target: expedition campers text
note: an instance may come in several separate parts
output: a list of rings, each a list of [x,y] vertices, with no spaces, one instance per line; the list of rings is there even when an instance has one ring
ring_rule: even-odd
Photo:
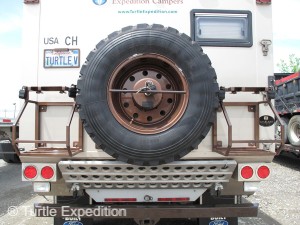
[[[177,4],[183,4],[183,0],[113,0],[112,3],[113,4],[119,4],[123,5],[130,4],[152,4],[150,3],[157,4],[166,4],[170,5]]]

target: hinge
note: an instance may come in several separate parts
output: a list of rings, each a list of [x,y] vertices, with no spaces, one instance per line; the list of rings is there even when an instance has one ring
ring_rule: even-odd
[[[24,4],[35,4],[39,3],[39,0],[24,0]]]
[[[267,97],[268,101],[270,99],[275,99],[276,94],[275,89],[275,77],[273,76],[268,76],[268,86]]]
[[[271,4],[271,0],[256,0],[257,5],[258,4],[269,5]]]

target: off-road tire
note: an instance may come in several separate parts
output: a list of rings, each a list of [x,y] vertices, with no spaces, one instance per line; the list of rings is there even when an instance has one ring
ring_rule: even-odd
[[[15,154],[3,154],[3,161],[5,161],[7,163],[19,163],[21,162],[19,157]]]
[[[0,143],[0,159],[2,159],[7,163],[20,163],[20,159],[18,155],[15,153],[10,139],[8,140],[11,142],[7,143]],[[4,152],[9,152],[7,153],[2,153]],[[9,139],[4,139],[7,140]]]
[[[289,120],[287,132],[288,134],[288,139],[291,145],[296,146],[300,146],[300,115],[295,115]]]
[[[281,119],[283,123],[285,133],[284,138],[284,143],[288,144],[289,143],[288,136],[288,127],[289,119],[286,117],[281,117]],[[275,123],[275,133],[276,139],[281,140],[281,128],[280,124],[277,119]]]
[[[76,99],[80,117],[83,122],[85,130],[96,144],[101,147],[104,151],[118,160],[132,164],[149,166],[168,163],[179,159],[197,147],[209,131],[215,118],[215,113],[219,103],[218,96],[219,89],[215,72],[208,57],[199,45],[191,40],[187,35],[180,33],[175,29],[158,25],[138,24],[140,25],[126,27],[119,31],[113,33],[98,43],[95,49],[91,51],[81,69],[77,85],[78,91]],[[115,117],[110,109],[108,101],[108,87],[111,77],[118,65],[132,57],[144,54],[152,54],[164,57],[175,64],[174,68],[178,68],[184,75],[188,85],[188,102],[182,115],[177,122],[167,129],[146,134],[133,131],[123,126]]]

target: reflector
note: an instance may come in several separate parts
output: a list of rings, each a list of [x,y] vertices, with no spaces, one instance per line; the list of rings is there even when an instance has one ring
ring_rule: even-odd
[[[30,179],[32,179],[36,177],[37,173],[37,169],[33,166],[28,166],[24,169],[23,173],[25,177],[25,178]]]
[[[138,200],[135,198],[105,198],[105,200],[104,198],[105,202],[135,202]]]
[[[42,168],[41,172],[41,176],[45,179],[50,179],[52,178],[54,174],[54,169],[53,171],[52,167],[48,166],[46,166]]]
[[[252,167],[248,166],[246,166],[241,169],[241,174],[242,178],[246,179],[250,179],[253,175],[253,171]]]
[[[267,178],[270,174],[270,169],[266,166],[260,166],[257,171],[257,174],[259,178],[263,179]]]
[[[191,199],[187,197],[184,197],[180,198],[158,198],[158,201],[161,202],[185,202],[190,200]]]

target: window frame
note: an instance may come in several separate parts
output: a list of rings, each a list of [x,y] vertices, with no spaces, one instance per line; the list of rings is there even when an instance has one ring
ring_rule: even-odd
[[[208,9],[204,10],[205,9],[193,9],[190,14],[191,16],[191,36],[192,40],[198,43],[202,46],[214,46],[219,47],[217,46],[226,47],[252,47],[253,45],[253,39],[252,12],[247,10],[212,10]],[[196,40],[196,35],[195,31],[196,19],[197,18],[196,14],[202,14],[200,13],[207,14],[219,14],[226,14],[230,15],[235,14],[244,14],[247,16],[248,22],[248,27],[247,25],[248,33],[247,37],[245,40],[237,39],[217,38],[219,39],[213,38],[206,38],[202,40]],[[228,16],[228,18],[234,18],[229,16]]]

